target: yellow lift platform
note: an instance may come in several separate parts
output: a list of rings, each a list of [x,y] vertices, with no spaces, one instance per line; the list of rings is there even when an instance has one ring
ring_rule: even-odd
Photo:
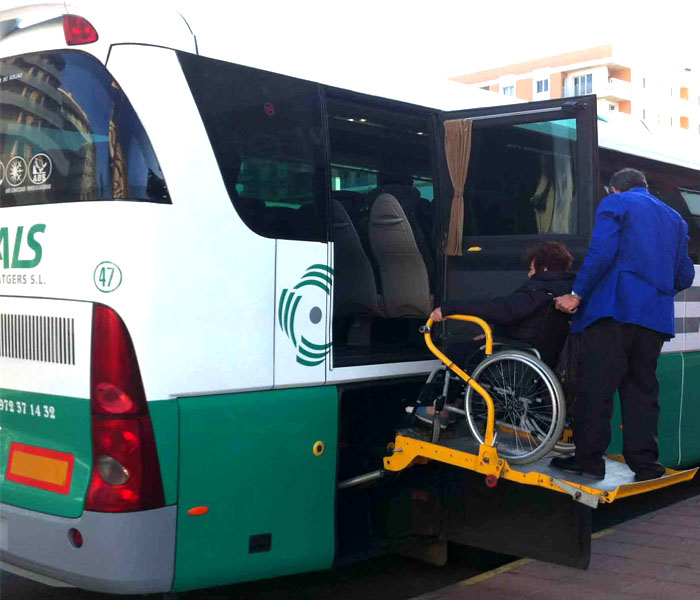
[[[550,467],[549,462],[556,452],[528,465],[509,465],[507,461],[499,457],[496,448],[484,445],[463,438],[448,440],[438,444],[401,435],[396,435],[392,456],[384,459],[384,468],[389,471],[400,471],[416,464],[423,464],[431,460],[470,470],[484,475],[486,486],[493,487],[502,479],[530,486],[535,486],[570,495],[575,500],[595,509],[599,503],[610,503],[618,499],[659,489],[693,479],[698,468],[678,471],[668,469],[663,477],[647,481],[635,482],[633,473],[626,465],[621,456],[606,456],[606,478],[599,481],[573,474],[566,474],[566,478],[562,477],[562,471]]]
[[[465,469],[485,476],[485,482],[488,487],[495,487],[500,479],[570,495],[574,500],[594,509],[601,503],[610,503],[618,499],[652,491],[690,480],[696,475],[697,468],[678,471],[667,469],[666,474],[660,478],[646,481],[634,482],[634,473],[626,466],[622,456],[606,456],[606,477],[599,481],[567,473],[565,479],[561,470],[551,468],[549,464],[551,457],[559,454],[555,451],[530,464],[512,465],[504,458],[499,456],[497,448],[494,443],[495,413],[493,400],[487,391],[439,350],[432,341],[430,329],[434,322],[430,318],[422,330],[428,347],[444,364],[477,392],[485,401],[488,411],[484,444],[480,444],[465,425],[457,426],[449,438],[434,443],[403,433],[396,434],[391,456],[384,458],[384,467],[387,471],[398,472],[416,464],[424,464],[429,461],[436,461]],[[447,318],[475,323],[483,328],[486,337],[485,352],[489,356],[493,351],[493,338],[489,325],[480,318],[464,315],[453,315]]]

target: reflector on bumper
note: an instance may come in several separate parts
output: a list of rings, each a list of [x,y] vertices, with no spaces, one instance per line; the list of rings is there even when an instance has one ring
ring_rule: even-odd
[[[74,462],[74,455],[67,453],[27,445],[13,442],[10,447],[6,478],[9,481],[66,495],[69,493],[71,484]]]

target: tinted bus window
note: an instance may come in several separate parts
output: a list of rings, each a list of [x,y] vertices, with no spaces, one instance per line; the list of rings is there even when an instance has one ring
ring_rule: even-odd
[[[76,51],[29,54],[0,60],[0,206],[9,206],[99,200],[132,200],[166,203],[170,201],[162,172],[144,130],[128,100],[117,83],[93,56]]]
[[[325,215],[327,182],[320,92],[318,84],[242,66],[185,53],[178,53],[182,67],[201,115],[231,200],[240,217],[250,229],[263,236],[275,238],[324,241],[328,238]]]
[[[531,124],[486,126],[474,129],[470,162],[465,189],[465,236],[561,234],[578,234],[578,207],[576,201],[575,174],[576,120],[569,119]]]
[[[601,184],[606,185],[613,173],[620,169],[628,167],[638,169],[645,174],[650,192],[679,213],[687,221],[689,238],[688,249],[691,258],[695,264],[700,263],[700,171],[668,163],[663,163],[650,159],[609,150],[601,149],[600,154],[600,166]]]

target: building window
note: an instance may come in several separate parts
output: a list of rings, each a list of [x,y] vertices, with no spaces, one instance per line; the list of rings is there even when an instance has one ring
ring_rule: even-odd
[[[686,100],[690,99],[689,98],[689,88],[685,87],[681,87],[680,90],[680,98]]]
[[[576,96],[580,95],[591,94],[593,89],[592,84],[592,74],[583,75],[574,77],[574,95]]]
[[[642,109],[642,119],[645,120],[646,118],[646,109]]]
[[[646,77],[642,78],[642,87],[645,88],[646,88],[646,78],[644,78]]]
[[[548,78],[543,80],[538,80],[536,83],[536,93],[544,93],[549,91],[549,82]]]
[[[490,86],[486,85],[487,86],[482,86],[479,88],[485,91],[490,91]]]
[[[509,86],[504,86],[502,91],[504,96],[515,96],[515,88],[514,84]]]
[[[609,104],[609,111],[614,111],[616,110],[616,106],[613,104]]]
[[[680,119],[680,127],[683,129],[689,129],[689,117],[685,116],[681,116]]]

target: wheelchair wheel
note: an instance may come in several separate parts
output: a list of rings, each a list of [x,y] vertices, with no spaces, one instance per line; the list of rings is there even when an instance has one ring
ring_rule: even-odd
[[[488,391],[494,401],[495,413],[495,428],[494,432],[499,454],[513,464],[525,464],[541,458],[561,440],[564,423],[564,395],[560,384],[552,370],[534,356],[525,352],[515,351],[502,351],[488,357],[477,366],[472,377]],[[487,415],[486,403],[480,395],[468,385],[465,396],[465,410],[469,426],[476,439],[484,443]]]

